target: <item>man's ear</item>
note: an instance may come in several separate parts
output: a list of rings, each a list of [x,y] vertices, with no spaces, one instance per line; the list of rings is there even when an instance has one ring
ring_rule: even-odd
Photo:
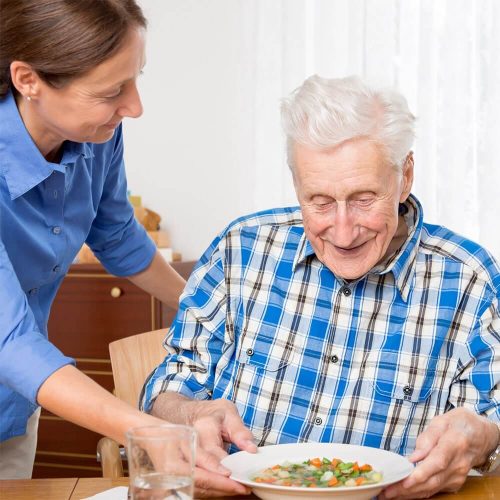
[[[36,71],[29,64],[22,61],[13,61],[10,66],[11,80],[13,85],[23,97],[32,99],[38,95],[40,88],[40,78]]]
[[[403,188],[400,197],[400,203],[403,203],[408,197],[411,191],[414,175],[414,164],[413,151],[410,151],[406,157],[405,161],[402,168],[402,173],[403,177],[402,180],[403,184]]]

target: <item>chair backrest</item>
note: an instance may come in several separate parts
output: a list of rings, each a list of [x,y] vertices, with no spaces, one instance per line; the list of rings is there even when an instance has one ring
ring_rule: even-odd
[[[169,329],[162,329],[143,333],[117,340],[109,344],[109,349],[115,388],[115,395],[120,399],[134,406],[137,406],[139,396],[146,378],[157,365],[164,359],[166,352],[162,346],[162,343]]]

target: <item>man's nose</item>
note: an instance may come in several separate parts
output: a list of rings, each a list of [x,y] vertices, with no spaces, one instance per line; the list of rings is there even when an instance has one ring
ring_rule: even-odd
[[[356,238],[356,225],[346,203],[344,202],[338,202],[333,217],[333,243],[337,246],[343,248],[349,248],[353,243]]]

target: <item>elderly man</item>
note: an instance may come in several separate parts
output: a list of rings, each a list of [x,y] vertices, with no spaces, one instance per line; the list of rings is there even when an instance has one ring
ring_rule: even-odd
[[[408,479],[385,490],[386,498],[424,498],[438,491],[459,489],[473,466],[489,472],[497,463],[500,429],[500,269],[493,258],[485,249],[445,228],[424,223],[421,204],[412,194],[414,121],[401,94],[374,90],[356,78],[328,80],[315,76],[310,78],[283,103],[282,112],[290,166],[300,207],[275,209],[243,217],[230,224],[212,243],[196,267],[181,298],[180,310],[165,343],[168,356],[147,381],[142,407],[163,419],[197,424],[202,439],[222,456],[225,441],[233,441],[242,428],[223,423],[237,413],[252,432],[258,445],[303,441],[332,442],[359,444],[406,454],[419,465]]]

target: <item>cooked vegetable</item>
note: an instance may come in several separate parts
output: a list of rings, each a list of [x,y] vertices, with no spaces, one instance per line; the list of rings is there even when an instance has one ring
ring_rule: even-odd
[[[379,483],[382,479],[382,474],[373,470],[372,466],[368,464],[360,465],[356,462],[344,462],[335,458],[331,460],[324,458],[320,459],[319,457],[307,460],[302,463],[296,463],[286,462],[280,465],[275,465],[256,474],[251,479],[256,482],[272,484],[282,486],[307,487],[312,487],[329,488],[327,487],[358,486]]]

